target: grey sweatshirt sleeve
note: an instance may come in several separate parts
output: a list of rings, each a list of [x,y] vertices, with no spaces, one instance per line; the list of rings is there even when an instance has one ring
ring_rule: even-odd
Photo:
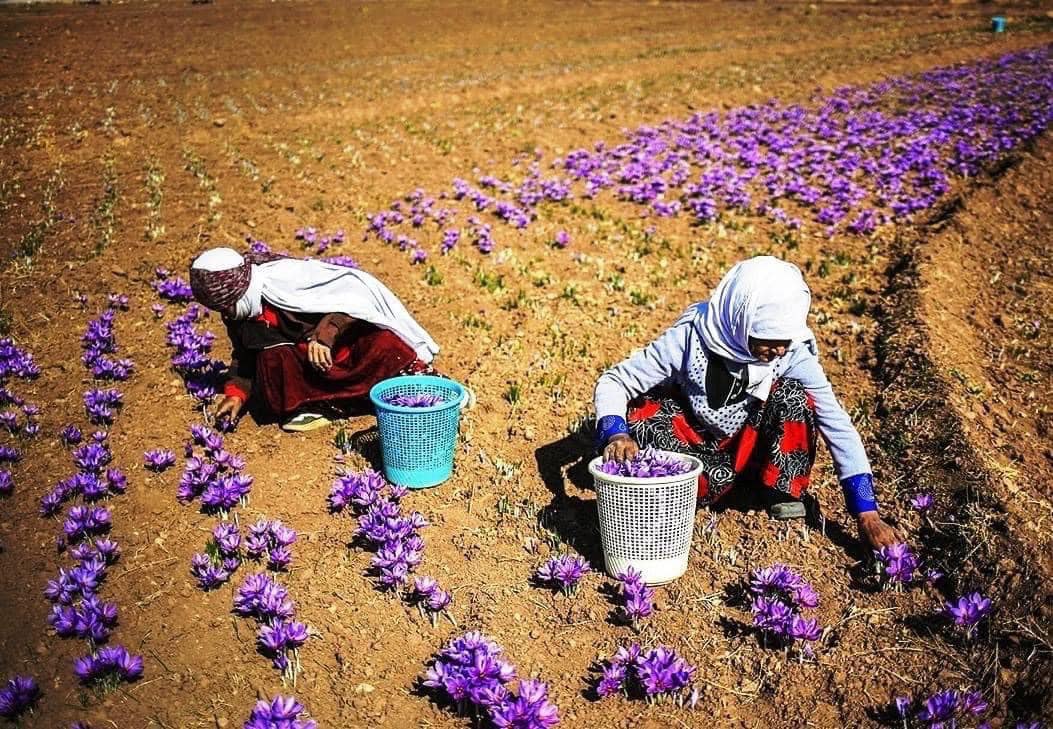
[[[799,380],[814,402],[819,431],[830,452],[839,481],[843,481],[853,476],[871,473],[871,468],[861,439],[850,418],[834,394],[832,387],[816,355],[808,352],[785,371],[785,376]]]
[[[604,372],[599,379],[595,389],[594,400],[597,422],[606,416],[617,416],[625,419],[629,400],[648,391],[658,385],[667,382],[683,364],[690,322],[683,318],[645,347],[634,352],[626,359]]]

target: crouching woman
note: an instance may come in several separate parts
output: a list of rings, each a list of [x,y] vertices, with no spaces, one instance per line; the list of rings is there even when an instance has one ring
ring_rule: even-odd
[[[319,261],[249,253],[244,256],[229,248],[215,248],[202,253],[191,263],[190,282],[196,301],[222,314],[232,346],[232,362],[216,416],[236,419],[250,401],[280,420],[285,431],[306,431],[327,425],[331,419],[370,410],[368,394],[374,383],[401,374],[434,372],[430,365],[439,347],[387,287],[372,276],[360,270]]]
[[[715,503],[739,482],[750,482],[764,488],[771,516],[780,520],[805,517],[801,495],[809,486],[819,431],[831,453],[849,511],[857,520],[862,539],[875,549],[896,542],[895,532],[878,514],[871,469],[860,437],[836,397],[818,359],[815,338],[807,325],[811,294],[798,267],[768,255],[739,262],[724,276],[708,300],[691,306],[676,323],[654,341],[602,374],[595,389],[598,437],[608,459],[626,460],[646,446],[693,455],[703,463],[698,495],[703,503]]]

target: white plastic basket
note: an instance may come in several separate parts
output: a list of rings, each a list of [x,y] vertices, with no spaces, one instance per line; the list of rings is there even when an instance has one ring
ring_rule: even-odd
[[[691,468],[687,473],[661,478],[637,478],[609,475],[600,470],[602,457],[594,458],[589,465],[597,495],[601,541],[607,573],[614,578],[630,566],[641,573],[643,581],[652,585],[669,583],[686,573],[693,534],[701,461],[691,456],[661,450],[665,455],[689,462]]]

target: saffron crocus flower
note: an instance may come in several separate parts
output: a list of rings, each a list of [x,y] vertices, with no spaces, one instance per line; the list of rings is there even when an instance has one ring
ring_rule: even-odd
[[[946,603],[944,607],[945,613],[953,619],[955,624],[965,629],[966,633],[970,636],[979,622],[991,613],[992,601],[978,592],[974,592],[959,598],[955,601]]]
[[[316,729],[317,724],[306,717],[303,705],[294,698],[279,695],[274,697],[270,702],[259,700],[253,709],[248,720],[244,725],[244,729]]]
[[[79,447],[73,453],[73,460],[75,465],[82,471],[95,474],[101,472],[106,465],[112,460],[112,455],[109,449],[105,444],[92,442]]]
[[[610,475],[638,478],[660,478],[684,474],[691,470],[689,464],[684,460],[672,454],[667,454],[652,448],[645,448],[631,459],[625,462],[612,460],[604,461],[600,466],[600,470]]]
[[[82,683],[90,684],[110,678],[126,682],[133,682],[142,677],[144,668],[142,656],[131,654],[124,646],[105,646],[95,653],[76,659],[74,663],[74,672]]]
[[[602,676],[597,688],[597,694],[601,697],[605,697],[624,691],[627,675],[627,666],[620,663],[615,663],[605,667],[602,671]]]
[[[952,690],[938,692],[927,699],[918,713],[918,719],[931,723],[952,720],[958,710],[959,692]]]
[[[560,230],[555,235],[553,242],[554,245],[559,248],[566,248],[570,243],[570,235],[564,230]]]
[[[931,493],[917,493],[911,500],[911,505],[915,510],[924,513],[932,508],[934,501],[933,497]]]
[[[558,708],[548,700],[548,690],[546,684],[540,681],[529,679],[523,679],[518,686],[519,695],[508,700],[490,705],[490,716],[495,726],[504,729],[547,729],[559,723]]]
[[[751,574],[749,589],[754,596],[751,608],[754,618],[754,623],[765,635],[781,643],[791,644],[795,641],[813,642],[821,638],[822,630],[816,620],[803,618],[799,611],[816,607],[820,597],[798,572],[783,564],[775,564],[769,567],[757,570]],[[802,650],[802,656],[809,657],[812,649],[806,645]]]
[[[216,564],[208,554],[200,553],[191,556],[191,574],[197,581],[199,588],[206,592],[218,588],[230,578],[231,572],[221,565]]]
[[[0,715],[10,720],[14,720],[33,707],[40,697],[40,691],[36,681],[31,676],[17,675],[8,680],[6,684],[0,691]]]
[[[691,666],[672,649],[661,645],[646,651],[636,644],[625,647],[621,647],[611,659],[603,665],[601,678],[596,691],[601,697],[624,691],[631,696],[644,696],[650,701],[681,694],[690,684],[695,668]]]
[[[144,452],[144,467],[148,470],[156,472],[163,472],[175,464],[176,460],[176,456],[171,450],[163,449],[155,449]]]
[[[12,495],[14,488],[14,481],[11,472],[7,470],[0,470],[0,496],[6,497]]]
[[[463,707],[469,703],[481,708],[501,705],[512,698],[506,686],[515,678],[515,668],[502,658],[503,651],[496,643],[480,633],[471,632],[450,641],[440,650],[432,666],[426,671],[423,681],[424,686],[440,691],[446,698]],[[521,695],[528,703],[534,699],[538,705],[545,704],[543,693],[535,686],[528,684],[526,692]]]
[[[582,577],[590,571],[588,564],[581,556],[562,555],[552,558],[538,568],[535,576],[538,581],[560,589],[569,596],[575,592]]]
[[[371,469],[358,473],[349,473],[342,476],[335,481],[332,487],[329,498],[330,510],[339,511],[350,505],[356,512],[360,513],[376,503],[386,487],[386,482],[381,474]]]
[[[433,407],[446,401],[441,395],[430,393],[417,393],[415,394],[403,394],[393,395],[384,399],[388,404],[400,407],[420,408]]]
[[[60,438],[63,444],[67,446],[76,445],[82,442],[83,436],[81,430],[73,424],[68,424],[61,429],[60,434]]]
[[[909,546],[901,543],[897,543],[875,551],[875,556],[880,570],[891,585],[898,586],[909,584],[914,581],[915,573],[920,565],[919,560]]]

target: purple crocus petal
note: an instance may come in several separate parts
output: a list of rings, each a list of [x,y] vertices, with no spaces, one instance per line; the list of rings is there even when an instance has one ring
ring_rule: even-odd
[[[384,399],[388,404],[400,407],[420,408],[433,407],[446,401],[441,395],[430,393],[418,393],[416,394],[400,394],[387,397]]]
[[[625,664],[611,664],[603,669],[601,679],[596,689],[599,696],[604,697],[619,693],[624,690],[627,676],[627,668]]]
[[[959,702],[959,695],[957,691],[948,690],[938,692],[926,700],[918,713],[918,718],[931,724],[937,722],[953,719],[958,708]]]
[[[651,448],[645,448],[628,461],[623,462],[611,460],[605,461],[600,465],[600,470],[609,475],[637,478],[663,478],[688,473],[691,469],[690,464],[684,459],[676,455]]]
[[[440,589],[437,589],[426,597],[426,606],[429,611],[436,613],[446,610],[452,602],[452,596],[447,592]]]
[[[162,472],[176,464],[176,456],[171,450],[161,449],[155,449],[144,452],[144,465],[146,469],[156,472]]]
[[[982,694],[978,691],[973,691],[963,694],[961,701],[961,706],[962,710],[975,716],[980,716],[988,710],[989,706],[988,702],[984,700]]]
[[[918,493],[911,500],[911,506],[917,511],[922,512],[926,512],[933,506],[934,500],[931,493]]]

